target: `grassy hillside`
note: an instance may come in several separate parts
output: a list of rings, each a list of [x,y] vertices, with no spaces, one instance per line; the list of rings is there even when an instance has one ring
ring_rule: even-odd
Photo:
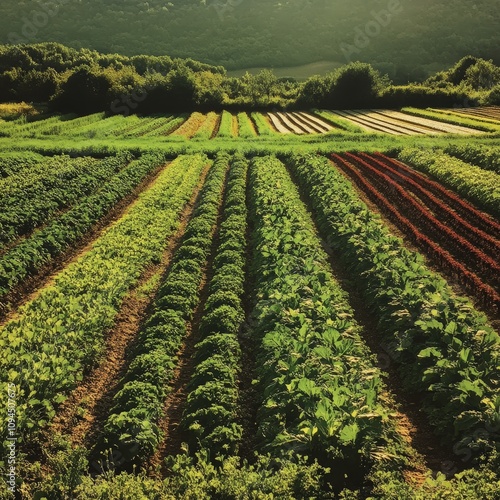
[[[72,47],[89,47],[100,51],[127,54],[168,54],[174,57],[188,57],[233,69],[260,66],[274,67],[300,65],[322,60],[347,62],[357,60],[371,63],[398,82],[418,79],[449,65],[470,52],[480,57],[498,59],[498,47],[500,40],[499,18],[494,14],[500,10],[500,0],[453,0],[447,1],[371,0],[368,6],[366,0],[293,0],[278,2],[259,0],[150,0],[146,2],[134,1],[98,0],[54,2],[46,0],[39,3],[24,1],[3,0],[0,10],[0,43],[33,43],[45,41],[56,41]]]

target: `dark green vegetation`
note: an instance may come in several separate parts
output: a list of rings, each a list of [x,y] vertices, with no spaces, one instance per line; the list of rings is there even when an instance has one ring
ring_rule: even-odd
[[[88,0],[84,2],[44,0],[37,3],[6,0],[2,3],[0,21],[1,43],[31,43],[37,41],[55,41],[75,48],[88,47],[104,52],[117,52],[129,55],[146,54],[169,54],[175,57],[190,57],[212,64],[232,68],[293,66],[322,60],[345,62],[357,60],[370,63],[400,83],[425,78],[432,72],[446,67],[467,54],[481,54],[487,58],[498,58],[499,32],[498,12],[500,4],[499,0],[458,0],[448,1],[372,0],[367,4],[366,0],[291,0],[280,2],[261,0],[153,0],[147,2],[131,1],[127,2]]]
[[[15,413],[0,413],[0,474],[8,473],[8,439],[14,421],[16,436],[15,486],[21,499],[307,499],[494,499],[500,489],[499,290],[500,216],[500,71],[494,50],[499,40],[488,8],[500,2],[476,3],[477,15],[464,17],[467,2],[374,2],[371,11],[359,0],[349,3],[303,0],[276,3],[259,1],[143,3],[83,2],[40,3],[23,18],[26,4],[3,4],[10,42],[52,39],[67,42],[0,46],[0,101],[24,103],[0,105],[0,407],[8,408],[15,398]],[[274,76],[270,70],[230,79],[224,67],[148,53],[189,54],[204,61],[231,66],[293,62],[287,52],[298,48],[295,63],[311,61],[314,57],[360,60],[304,82]],[[72,42],[75,37],[108,54],[81,48]],[[436,64],[431,69],[420,64],[432,51]],[[4,481],[0,483],[0,499],[12,498]],[[80,23],[69,32],[66,22],[78,16]],[[24,24],[15,38],[16,14]],[[486,59],[465,55],[474,51]]]
[[[332,153],[381,151],[430,176],[462,202],[460,216],[471,210],[466,201],[485,211],[481,235],[492,228],[485,253],[495,252],[498,214],[498,131],[468,136],[392,136],[365,132],[337,117],[333,131],[312,135],[283,135],[272,130],[263,113],[231,113],[226,110],[222,115],[193,113],[179,135],[169,135],[175,116],[58,116],[27,122],[19,118],[0,124],[0,172],[2,215],[0,261],[3,315],[12,306],[17,313],[0,326],[0,382],[16,384],[19,490],[22,499],[217,498],[320,498],[401,500],[494,498],[499,489],[500,397],[497,365],[500,351],[495,296],[486,304],[472,289],[467,299],[441,259],[424,258],[399,238],[346,177],[342,166],[351,156],[324,157]],[[52,286],[43,287],[19,310],[7,300],[63,254],[67,257]],[[79,254],[70,253],[115,206],[138,188],[143,193]],[[104,373],[106,394],[77,395],[95,373]],[[146,304],[132,323],[130,297],[144,292]],[[122,357],[110,352],[109,339],[126,343]],[[480,119],[456,116],[449,120],[481,125]],[[59,414],[70,411],[67,427],[57,425]],[[93,421],[86,438],[74,430]],[[419,412],[418,420],[405,402],[409,398]],[[39,209],[23,208],[28,196]],[[170,248],[172,260],[159,267]],[[2,483],[0,498],[11,498]],[[0,417],[3,440],[5,436],[5,416]],[[7,391],[1,391],[0,404],[6,404]],[[415,212],[409,219],[416,224],[421,216]],[[430,435],[434,450],[425,447]]]
[[[20,101],[48,103],[51,111],[82,114],[97,112],[127,115],[133,114],[180,113],[191,111],[209,111],[227,109],[231,111],[322,107],[332,109],[365,108],[396,108],[405,106],[428,107],[467,107],[479,104],[500,104],[500,68],[491,62],[469,56],[462,59],[447,71],[440,72],[423,82],[396,86],[388,78],[368,64],[358,62],[345,65],[325,76],[315,76],[302,83],[286,78],[278,79],[270,70],[264,70],[256,75],[245,74],[242,78],[227,78],[224,67],[207,65],[188,59],[173,59],[167,56],[140,56],[128,57],[116,54],[102,54],[84,49],[78,51],[53,43],[19,46],[0,46],[0,102]],[[28,118],[36,119],[37,115]]]

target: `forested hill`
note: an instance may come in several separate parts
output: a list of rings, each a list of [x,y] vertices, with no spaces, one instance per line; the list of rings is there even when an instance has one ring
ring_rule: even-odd
[[[321,60],[334,61],[344,64],[352,59],[368,62],[397,81],[402,82],[421,78],[434,71],[449,66],[465,55],[470,54],[500,62],[498,50],[500,43],[500,0],[251,0],[38,0],[2,0],[0,11],[0,43],[33,43],[45,41],[56,41],[75,48],[86,47],[109,53],[168,55],[175,57],[187,57],[232,69],[259,66],[273,67],[299,65]]]

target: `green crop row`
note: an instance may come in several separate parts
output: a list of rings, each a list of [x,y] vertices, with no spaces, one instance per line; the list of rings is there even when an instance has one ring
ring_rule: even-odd
[[[334,463],[333,481],[340,485],[366,475],[376,465],[373,455],[379,452],[387,456],[384,466],[395,471],[408,464],[408,452],[396,432],[390,409],[381,396],[384,390],[380,372],[375,366],[374,357],[361,339],[361,330],[354,318],[345,293],[334,279],[320,240],[315,233],[313,223],[284,165],[274,157],[263,157],[252,161],[250,172],[253,251],[252,275],[255,282],[257,303],[252,314],[254,336],[260,344],[256,362],[259,392],[262,402],[258,415],[258,433],[264,450],[277,455],[292,452],[319,459],[323,465]],[[335,462],[336,457],[343,457],[343,461]]]
[[[218,114],[214,112],[210,112],[204,116],[205,118],[201,125],[195,133],[192,139],[203,140],[207,140],[211,138],[214,132],[218,119]]]
[[[225,138],[229,138],[233,137],[233,116],[229,111],[223,110],[221,116],[221,120],[219,130],[217,134],[217,137]]]
[[[196,346],[196,367],[188,388],[187,403],[182,422],[190,437],[189,447],[190,453],[202,449],[208,450],[212,459],[218,457],[236,455],[240,446],[243,429],[238,420],[238,404],[239,400],[238,377],[240,370],[241,353],[238,337],[239,329],[244,317],[242,298],[244,291],[247,211],[246,206],[246,174],[249,163],[243,158],[234,156],[228,178],[227,191],[223,209],[223,220],[220,227],[219,242],[213,263],[214,273],[209,288],[209,295],[199,329],[201,342]]]
[[[187,116],[186,115],[182,115],[173,118],[167,123],[160,127],[156,128],[156,129],[144,134],[143,137],[154,137],[167,136],[183,124],[186,120]]]
[[[498,148],[487,146],[480,144],[475,144],[459,145],[451,144],[444,149],[445,154],[453,156],[465,162],[470,163],[486,170],[490,170],[500,175],[500,152]]]
[[[105,113],[102,112],[84,116],[70,120],[53,124],[48,124],[44,126],[41,122],[40,125],[30,136],[35,137],[65,135],[74,135],[76,131],[77,131],[83,127],[90,128],[98,126],[104,121]]]
[[[408,391],[419,394],[430,422],[439,436],[454,444],[456,452],[468,454],[489,448],[490,444],[500,438],[500,374],[498,370],[500,359],[499,337],[488,323],[484,315],[476,311],[467,299],[457,297],[443,279],[426,267],[420,255],[405,248],[400,240],[390,234],[378,217],[374,216],[360,199],[349,182],[325,158],[310,155],[292,157],[289,163],[304,190],[308,193],[324,239],[355,281],[356,288],[361,291],[366,307],[377,319],[383,344],[391,360],[399,366],[403,384]]]
[[[0,256],[0,297],[8,293],[25,278],[36,273],[53,258],[62,253],[68,246],[77,242],[83,236],[123,198],[132,192],[137,185],[155,168],[165,161],[164,155],[156,153],[145,155],[139,159],[134,161],[117,173],[97,191],[84,199],[62,215],[53,219],[44,227],[34,233]]]
[[[329,111],[325,110],[314,110],[314,115],[315,115],[323,119],[327,122],[335,126],[337,130],[333,131],[337,133],[341,131],[345,131],[358,134],[362,133],[366,133],[365,131],[356,125],[352,122],[337,115]]]
[[[258,132],[258,136],[274,136],[278,134],[272,127],[270,123],[262,113],[252,112],[251,114],[251,118],[253,121]]]
[[[45,223],[57,211],[72,205],[85,196],[90,194],[127,164],[127,155],[121,154],[100,160],[89,157],[71,159],[67,156],[58,156],[44,162],[39,167],[29,171],[25,170],[0,181],[0,247],[33,230],[41,224]]]
[[[0,346],[3,355],[0,361],[0,402],[6,406],[7,383],[15,384],[17,396],[17,426],[24,439],[46,423],[54,414],[55,404],[64,400],[64,395],[75,386],[85,372],[97,363],[104,350],[106,330],[111,327],[125,295],[149,263],[159,260],[167,240],[179,225],[180,213],[191,196],[207,159],[202,155],[180,157],[162,172],[152,187],[142,194],[128,213],[106,231],[82,257],[59,274],[53,285],[42,290],[37,297],[19,310],[19,315],[0,329]],[[4,412],[0,417],[0,437],[4,436],[7,429]]]
[[[238,131],[238,136],[242,138],[252,138],[256,137],[256,133],[253,127],[250,119],[246,112],[240,112],[237,116],[239,132]]]
[[[166,116],[162,117],[158,117],[143,119],[141,126],[135,128],[127,134],[125,134],[122,136],[126,138],[133,137],[142,137],[150,132],[154,132],[158,128],[163,127],[168,124],[174,118],[171,116]]]
[[[401,111],[410,115],[435,120],[441,122],[460,126],[487,132],[500,132],[500,125],[490,124],[476,120],[472,117],[470,118],[463,116],[459,116],[436,110],[430,108],[426,109],[421,109],[410,107],[405,107]]]
[[[51,117],[43,120],[25,123],[22,121],[14,124],[10,122],[6,122],[0,125],[0,136],[7,137],[13,136],[20,137],[35,137],[39,131],[51,126],[68,121],[76,117],[72,113],[67,115],[60,115]]]
[[[125,117],[121,115],[116,115],[109,117],[103,117],[96,122],[92,122],[88,123],[82,122],[62,131],[62,135],[69,137],[89,138],[100,137],[106,137],[110,135],[113,135],[115,130],[120,129],[118,130],[128,129],[134,125],[141,123],[141,119],[137,116]]]
[[[14,174],[17,174],[26,169],[27,170],[34,168],[42,163],[45,159],[44,157],[36,153],[27,151],[21,152],[5,152],[0,154],[0,178],[6,178]]]
[[[114,449],[129,463],[141,464],[143,460],[153,453],[162,438],[161,431],[157,424],[163,410],[169,383],[173,377],[177,356],[186,333],[186,323],[192,319],[194,311],[199,301],[199,289],[202,281],[203,269],[211,248],[211,237],[217,221],[220,199],[226,173],[228,160],[226,156],[221,156],[215,162],[208,175],[192,217],[187,227],[180,246],[175,253],[171,268],[165,281],[161,284],[153,306],[153,314],[148,319],[138,336],[133,359],[123,380],[121,388],[115,395],[110,415],[105,423],[103,441],[99,446],[105,450]]]
[[[398,159],[435,178],[445,186],[461,195],[461,196],[492,215],[500,218],[500,175],[492,171],[487,171],[456,158],[451,157],[446,154],[439,154],[433,151],[426,151],[419,149],[403,149],[399,154]]]

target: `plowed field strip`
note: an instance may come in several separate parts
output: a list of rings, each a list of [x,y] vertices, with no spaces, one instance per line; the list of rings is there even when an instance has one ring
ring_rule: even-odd
[[[311,134],[322,134],[325,130],[318,125],[313,122],[308,121],[307,119],[296,113],[287,113],[288,118],[294,123],[298,126],[302,128],[306,133]]]
[[[471,116],[477,116],[482,117],[489,118],[496,121],[500,121],[500,107],[496,106],[491,107],[477,108],[459,109],[461,108],[450,110],[445,109],[441,111],[453,111],[454,113],[458,113],[462,115]]]
[[[276,115],[272,113],[268,113],[268,116],[275,130],[276,130],[280,133],[284,134],[288,134],[292,133],[292,131],[288,129]]]
[[[488,234],[497,240],[500,240],[500,224],[492,218],[476,209],[476,208],[461,198],[453,192],[446,189],[438,182],[432,180],[416,170],[394,159],[388,157],[376,152],[373,156],[380,159],[404,175],[416,181],[426,189],[448,205],[454,210],[461,215],[462,218],[474,226]]]
[[[450,273],[467,291],[478,298],[487,309],[497,312],[500,307],[500,294],[489,285],[484,283],[476,274],[471,272],[461,263],[454,258],[449,252],[442,248],[421,231],[404,215],[394,205],[383,193],[384,188],[378,189],[351,163],[338,155],[333,154],[332,158],[339,167],[355,182],[358,187],[368,195],[371,200],[377,204],[381,209],[416,245],[428,254],[431,259],[445,271]],[[394,196],[391,192],[391,201]]]
[[[491,113],[475,112],[466,112],[461,110],[441,109],[434,110],[444,114],[448,114],[454,116],[471,118],[481,122],[489,123],[497,125],[500,120],[500,113],[496,114],[492,112]]]
[[[370,116],[382,122],[395,125],[401,127],[406,128],[410,130],[424,134],[432,134],[441,135],[445,132],[436,129],[429,126],[416,124],[410,124],[409,122],[403,121],[397,118],[388,116],[382,112],[378,110],[370,110]]]
[[[358,125],[365,130],[371,132],[378,132],[387,133],[393,135],[404,135],[406,134],[397,133],[390,129],[383,126],[384,125],[379,125],[371,124],[360,118],[347,113],[343,111],[335,110],[337,111],[331,111],[331,113],[348,120]]]
[[[500,242],[469,223],[447,205],[442,202],[418,182],[410,178],[405,176],[383,161],[364,153],[358,155],[375,168],[388,175],[400,185],[408,189],[421,200],[436,215],[446,221],[447,226],[463,236],[473,245],[490,256],[495,261],[500,261]]]
[[[288,113],[278,113],[278,115],[286,126],[287,126],[297,134],[302,134],[306,133],[307,134],[315,132],[309,128],[293,117]]]
[[[428,126],[436,130],[440,130],[446,133],[466,135],[474,135],[483,134],[484,132],[478,130],[439,121],[410,114],[388,110],[384,110],[382,113],[387,116],[393,117],[408,123]]]
[[[298,134],[302,134],[303,133],[301,130],[289,123],[289,121],[285,119],[283,115],[279,113],[272,113],[274,114],[269,113],[269,117],[274,116],[276,121],[277,122],[285,129],[290,133]]]
[[[364,111],[352,110],[344,111],[344,112],[363,120],[367,123],[372,124],[376,126],[382,126],[392,131],[397,134],[410,135],[418,135],[421,133],[416,131],[408,125],[403,123],[394,123],[389,122],[389,121],[372,116],[371,113]]]
[[[329,123],[323,120],[318,117],[308,113],[302,112],[297,112],[293,114],[300,116],[305,120],[312,124],[316,125],[321,128],[323,129],[323,131],[327,132],[334,129],[335,127]]]

